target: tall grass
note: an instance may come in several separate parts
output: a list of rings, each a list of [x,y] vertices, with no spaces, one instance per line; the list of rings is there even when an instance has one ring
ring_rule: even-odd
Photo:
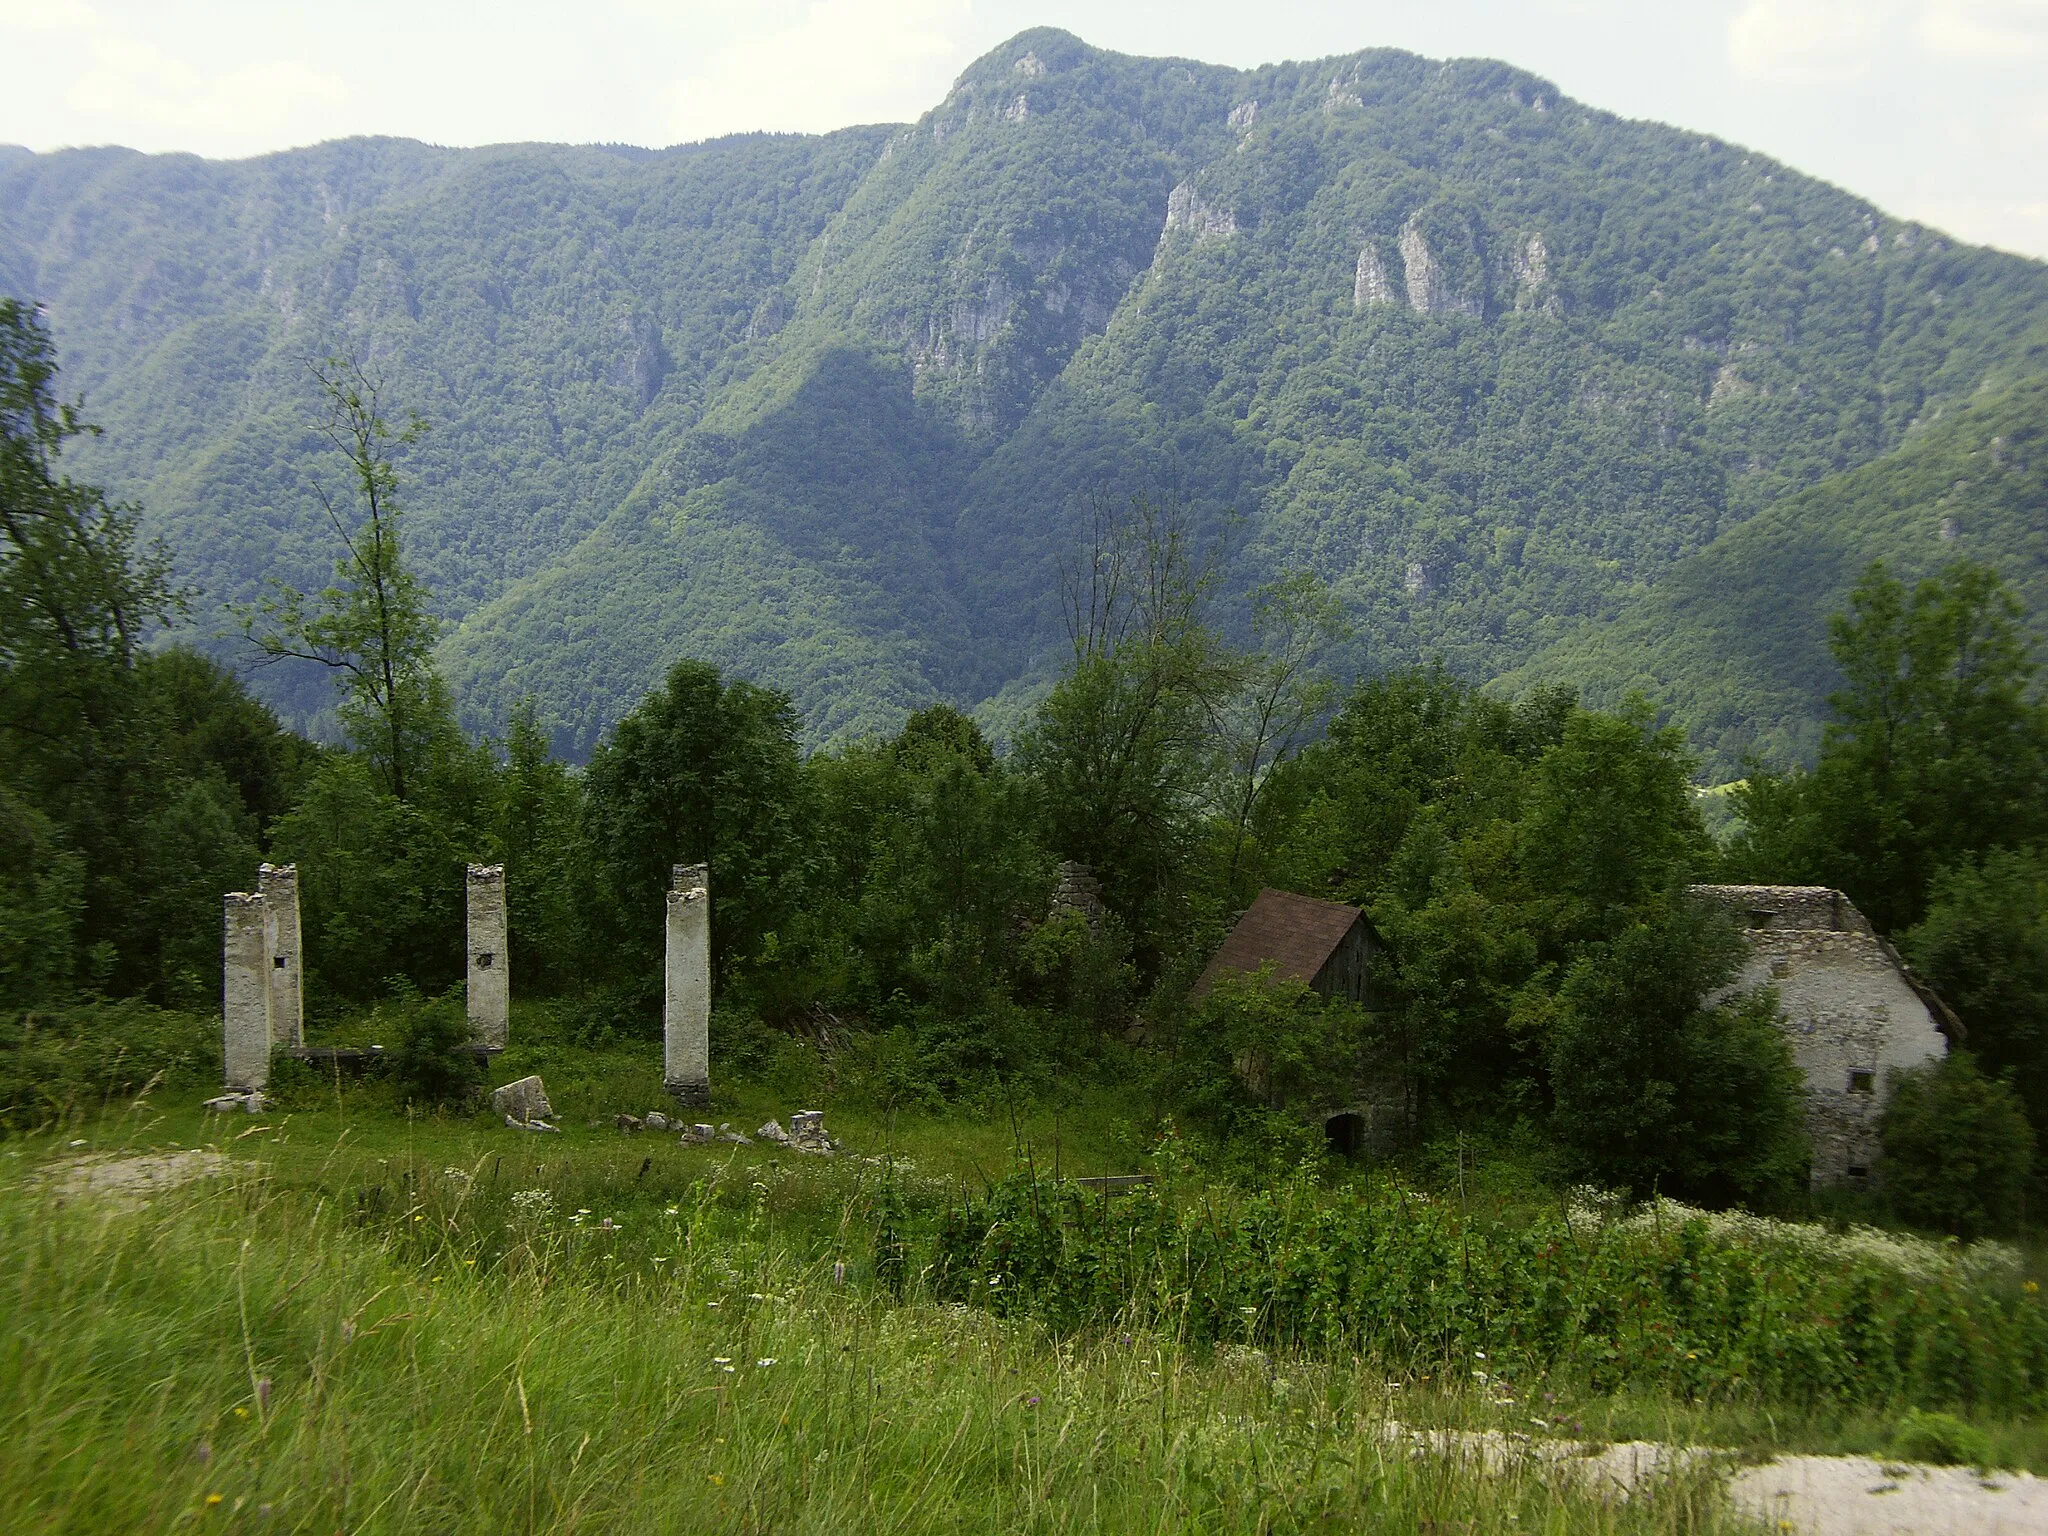
[[[837,1270],[864,1231],[857,1173],[810,1171],[787,1188],[735,1165],[730,1176],[620,1222],[574,1206],[575,1185],[491,1188],[485,1171],[397,1168],[367,1188],[339,1176],[289,1188],[251,1169],[135,1205],[64,1197],[55,1181],[0,1188],[0,1504],[8,1530],[635,1531],[1709,1531],[1731,1527],[1708,1474],[1609,1502],[1530,1464],[1488,1472],[1452,1456],[1419,1457],[1387,1433],[1388,1386],[1369,1361],[1288,1362],[1248,1348],[1192,1349],[1170,1332],[1132,1325],[1055,1338],[1038,1320],[915,1300],[900,1305]]]

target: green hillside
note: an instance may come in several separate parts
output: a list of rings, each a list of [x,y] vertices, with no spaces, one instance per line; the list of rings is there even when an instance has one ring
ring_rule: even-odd
[[[76,386],[109,430],[89,469],[144,505],[213,602],[246,599],[266,573],[317,580],[325,546],[311,486],[303,358],[337,346],[361,352],[436,429],[411,460],[414,549],[454,623],[445,657],[471,723],[493,725],[530,692],[564,747],[581,752],[683,652],[787,689],[823,735],[872,730],[939,696],[1001,716],[1063,653],[1056,579],[1093,496],[1134,491],[1190,501],[1219,546],[1226,599],[1299,566],[1318,570],[1354,611],[1357,671],[1438,655],[1467,676],[1494,676],[1629,604],[1672,568],[1782,498],[1886,454],[1981,388],[2031,367],[2024,337],[2048,315],[2048,267],[1951,241],[1733,145],[1592,110],[1507,65],[1381,51],[1249,71],[1112,55],[1040,30],[994,49],[916,124],[648,151],[528,145],[462,152],[363,140],[231,164],[95,150],[0,160],[0,285],[47,300]],[[320,707],[317,686],[266,680],[302,718]]]
[[[1588,624],[1502,683],[1506,688],[1567,681],[1605,704],[1638,689],[1665,706],[1705,755],[1710,771],[1732,777],[1749,751],[1778,763],[1812,759],[1837,675],[1827,644],[1827,615],[1844,608],[1849,591],[1870,560],[1883,559],[1902,578],[1917,579],[1958,558],[1993,565],[2013,584],[2027,606],[2037,636],[2048,640],[2048,378],[2036,377],[1943,413],[1894,453],[1785,499],[1677,565],[1612,622]]]

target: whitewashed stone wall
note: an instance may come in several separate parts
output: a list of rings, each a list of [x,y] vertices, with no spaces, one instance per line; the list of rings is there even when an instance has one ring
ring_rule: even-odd
[[[1750,956],[1728,993],[1773,986],[1780,997],[1781,1022],[1806,1081],[1808,1127],[1813,1149],[1813,1183],[1818,1186],[1866,1184],[1876,1173],[1880,1151],[1878,1123],[1893,1072],[1944,1056],[1948,1042],[1898,957],[1842,893],[1827,887],[1762,886],[1698,886],[1694,891],[1725,906],[1748,933]]]
[[[265,935],[265,903],[262,895],[236,892],[223,896],[223,988],[224,1082],[228,1090],[243,1092],[261,1090],[267,1086],[273,1033],[270,1002],[271,992]]]
[[[273,1046],[289,1049],[303,1046],[303,995],[302,930],[296,865],[276,866],[266,863],[260,865],[258,888],[264,904],[264,933]]]
[[[664,1081],[669,1092],[683,1105],[704,1105],[709,1103],[709,1020],[711,1007],[709,874],[707,865],[675,866],[671,891],[667,894],[665,995],[664,1002]]]
[[[467,868],[467,1015],[474,1043],[500,1050],[509,1042],[509,939],[504,867],[471,864]]]

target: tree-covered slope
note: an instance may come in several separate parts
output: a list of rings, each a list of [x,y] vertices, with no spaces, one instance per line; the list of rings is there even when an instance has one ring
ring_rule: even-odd
[[[225,166],[101,151],[0,161],[0,280],[51,300],[57,333],[110,432],[94,467],[144,502],[213,598],[246,598],[264,573],[317,579],[324,538],[309,487],[302,358],[330,346],[360,351],[437,429],[411,460],[416,548],[456,627],[446,653],[468,716],[487,724],[532,692],[564,743],[585,747],[686,649],[787,688],[828,734],[880,727],[935,696],[972,704],[1028,690],[1061,650],[1056,571],[1100,493],[1186,498],[1218,542],[1226,597],[1301,565],[1318,570],[1353,610],[1360,671],[1437,654],[1473,677],[1513,668],[1583,621],[1612,615],[1670,568],[1780,498],[1894,450],[1913,427],[2027,365],[2023,336],[2048,313],[2048,268],[1946,239],[1735,146],[1590,110],[1507,65],[1379,52],[1244,72],[1109,54],[1040,30],[994,49],[916,124],[653,152],[530,146],[459,152],[369,140]]]
[[[1568,682],[1602,703],[1641,690],[1685,726],[1713,773],[1730,777],[1751,751],[1778,765],[1812,758],[1839,674],[1829,654],[1827,623],[1871,561],[1881,559],[1902,579],[1918,579],[1962,558],[1996,567],[2022,596],[2037,638],[2048,639],[2048,378],[2038,376],[1943,413],[1891,454],[1788,497],[1677,565],[1611,622],[1587,625],[1503,681],[1509,689],[1539,682]]]

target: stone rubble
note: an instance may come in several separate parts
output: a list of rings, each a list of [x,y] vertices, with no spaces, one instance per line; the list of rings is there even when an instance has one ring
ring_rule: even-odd
[[[205,1101],[204,1108],[207,1112],[216,1114],[245,1112],[251,1114],[261,1114],[267,1112],[271,1103],[259,1089],[246,1092],[230,1091]]]
[[[549,1123],[555,1115],[539,1075],[531,1075],[495,1089],[490,1098],[493,1112],[503,1116],[509,1128],[556,1131],[560,1128]]]
[[[642,1119],[628,1113],[621,1112],[615,1118],[614,1124],[617,1129],[630,1133],[639,1131],[644,1127]]]
[[[657,1110],[650,1111],[643,1117],[641,1122],[647,1130],[654,1132],[662,1132],[671,1128],[671,1122],[668,1116]]]

